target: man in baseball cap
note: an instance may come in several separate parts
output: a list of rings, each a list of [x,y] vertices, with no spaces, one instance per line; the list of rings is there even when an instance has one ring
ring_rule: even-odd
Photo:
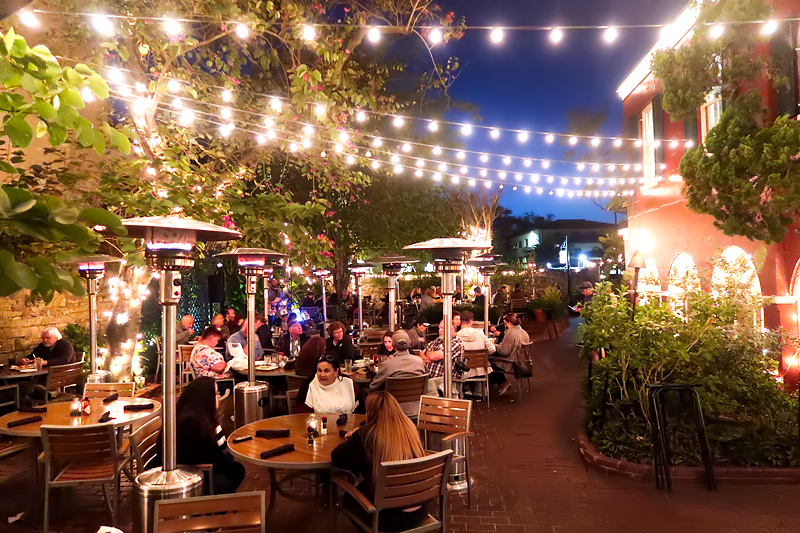
[[[426,374],[426,366],[422,358],[409,352],[410,342],[409,335],[405,331],[399,330],[392,335],[392,340],[396,351],[394,356],[384,361],[370,384],[370,391],[382,390],[385,388],[386,380],[391,377],[408,377]],[[419,401],[400,403],[401,407],[407,416],[417,416],[419,412]]]

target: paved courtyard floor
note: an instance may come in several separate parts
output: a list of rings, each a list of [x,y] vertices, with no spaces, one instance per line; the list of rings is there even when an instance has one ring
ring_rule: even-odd
[[[484,403],[476,404],[475,427],[476,437],[472,450],[472,468],[475,481],[472,510],[467,508],[465,498],[451,498],[449,532],[479,531],[555,533],[578,532],[696,532],[707,533],[800,532],[800,523],[791,517],[796,502],[800,501],[800,486],[778,485],[720,485],[718,493],[708,492],[701,483],[677,482],[671,495],[655,490],[653,483],[608,476],[585,468],[578,453],[576,437],[581,427],[580,386],[584,371],[569,331],[559,339],[538,344],[532,394],[517,402],[515,393],[499,398],[494,390],[490,408]],[[41,531],[40,521],[33,515],[9,525],[6,520],[37,501],[29,456],[19,456],[0,462],[0,531],[21,532]],[[99,489],[77,489],[63,492],[54,505],[51,532],[93,532],[110,522]],[[334,530],[328,512],[311,504],[293,503],[280,498],[267,531],[297,533]],[[268,486],[268,472],[250,468],[242,490],[265,490]],[[119,527],[130,532],[130,483],[124,482]],[[349,524],[339,519],[337,530],[348,533],[356,530]]]

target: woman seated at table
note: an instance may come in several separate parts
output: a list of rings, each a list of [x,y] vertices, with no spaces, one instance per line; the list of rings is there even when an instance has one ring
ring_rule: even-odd
[[[190,382],[178,399],[176,407],[176,451],[178,464],[192,465],[205,464],[213,464],[213,489],[216,494],[235,493],[245,476],[245,468],[233,458],[228,450],[225,437],[217,419],[217,412],[220,396],[214,379],[210,377],[198,377]]]
[[[375,491],[374,482],[381,462],[405,460],[423,457],[425,453],[416,427],[405,415],[399,404],[391,394],[383,391],[371,392],[366,401],[366,425],[347,433],[345,442],[337,446],[331,453],[331,459],[334,467],[353,472],[362,481],[356,486],[366,497],[373,500]],[[381,512],[379,518],[379,531],[404,531],[421,525],[429,513],[428,504],[406,508],[387,509]],[[355,513],[363,512],[362,507],[347,495],[342,503]],[[365,514],[365,522],[370,523],[371,519]]]
[[[389,330],[384,333],[383,338],[383,343],[378,349],[377,354],[381,356],[386,356],[393,357],[396,351],[393,344],[392,337],[394,332]]]
[[[357,400],[359,392],[357,385],[351,378],[341,375],[337,360],[334,355],[327,354],[321,356],[317,363],[316,375],[299,389],[296,412],[307,412],[341,414],[354,412],[358,404]]]

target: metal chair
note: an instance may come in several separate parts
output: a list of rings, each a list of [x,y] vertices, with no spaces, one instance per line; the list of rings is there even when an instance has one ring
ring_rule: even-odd
[[[331,508],[334,508],[338,488],[352,497],[363,512],[359,513],[344,506],[339,502],[338,508],[363,531],[375,533],[379,532],[379,519],[381,511],[389,509],[402,509],[416,506],[435,499],[439,499],[440,515],[438,520],[429,514],[419,526],[406,531],[406,533],[423,533],[433,531],[446,531],[447,517],[447,480],[452,464],[452,450],[446,450],[426,457],[402,461],[384,462],[380,464],[374,484],[375,488],[375,495],[372,502],[342,473],[334,473],[331,477]],[[371,524],[364,520],[364,513],[371,519]]]
[[[445,435],[441,440],[442,444],[452,448],[454,453],[452,460],[454,464],[464,463],[467,486],[468,505],[471,509],[471,482],[469,464],[469,439],[475,435],[470,430],[471,426],[472,404],[471,400],[441,398],[437,396],[422,395],[420,399],[420,410],[417,425],[418,430],[423,433],[423,444],[428,445],[428,432],[432,432]],[[463,446],[463,451],[460,455],[452,447],[459,439]]]
[[[153,526],[154,533],[169,533],[203,531],[215,531],[219,533],[266,533],[266,516],[265,495],[263,491],[165,500],[156,501]]]
[[[57,394],[52,401],[69,401],[73,399],[76,394],[69,394],[64,391],[67,387],[77,387],[84,374],[84,364],[82,360],[77,362],[49,367],[45,385],[46,390],[44,402],[46,405],[50,400],[50,393],[53,392]]]
[[[505,361],[513,365],[514,362],[526,362],[530,365],[532,365],[533,352],[533,342],[528,342],[520,345],[517,349],[516,357],[508,358],[492,356],[492,361]],[[517,387],[518,401],[522,402],[523,394],[522,381],[527,379],[528,390],[529,396],[531,393],[531,376],[527,377],[517,377],[514,370],[510,371],[503,371],[503,374],[514,377]]]
[[[112,394],[117,393],[122,397],[133,397],[134,395],[135,384],[132,382],[122,382],[118,383],[86,383],[84,390],[84,396],[90,399],[99,398],[104,398]]]
[[[418,402],[427,389],[427,382],[430,374],[422,374],[422,375],[402,377],[395,376],[386,378],[384,390],[395,398],[401,405],[405,403]]]
[[[131,456],[121,456],[118,452],[116,441],[116,432],[113,424],[104,424],[84,428],[80,427],[72,428],[53,426],[41,426],[41,433],[44,451],[44,533],[49,532],[49,502],[51,489],[81,485],[101,485],[112,516],[112,526],[116,525],[117,510],[119,501],[119,491],[120,475]],[[106,484],[111,484],[113,488],[113,503],[109,500]]]
[[[490,407],[489,390],[489,374],[491,367],[489,360],[489,354],[487,350],[463,350],[464,362],[470,370],[484,368],[484,374],[466,378],[453,379],[453,382],[464,383],[483,383],[483,391],[482,396],[487,400],[487,407]]]

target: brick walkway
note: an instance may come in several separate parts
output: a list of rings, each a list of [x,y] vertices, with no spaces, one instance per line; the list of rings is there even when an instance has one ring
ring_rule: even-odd
[[[525,396],[521,406],[513,393],[501,398],[493,394],[491,411],[482,403],[477,404],[472,468],[476,483],[472,509],[467,509],[465,500],[453,497],[450,508],[450,531],[547,532],[692,532],[713,533],[792,532],[800,529],[788,516],[800,495],[799,486],[763,486],[723,485],[713,494],[699,484],[677,483],[674,492],[668,495],[655,489],[652,483],[607,476],[584,468],[578,453],[575,437],[582,426],[579,392],[583,369],[568,334],[560,339],[539,344],[532,396]],[[62,494],[50,529],[55,532],[94,532],[99,525],[110,523],[99,491],[78,489]],[[24,532],[41,530],[33,518],[7,526],[5,518],[24,508],[25,503],[34,501],[33,481],[20,460],[0,461],[0,531]],[[291,503],[280,498],[268,532],[292,532],[333,531],[326,511],[309,504]],[[263,489],[268,486],[267,472],[251,469],[242,490]],[[120,524],[130,532],[130,485],[125,482]],[[339,520],[339,532],[351,533],[353,527]]]

